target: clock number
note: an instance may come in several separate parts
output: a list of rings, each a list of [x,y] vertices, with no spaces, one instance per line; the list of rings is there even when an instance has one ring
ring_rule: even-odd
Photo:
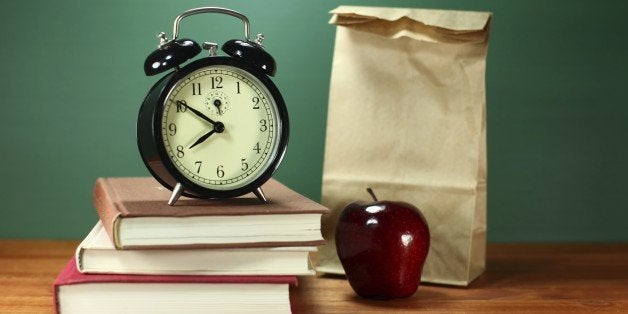
[[[216,173],[219,178],[223,178],[225,174],[224,170],[223,169],[224,166],[223,165],[219,165],[217,168]]]
[[[185,100],[177,100],[176,103],[176,111],[177,113],[182,112],[186,112],[187,108],[187,105]]]
[[[186,155],[185,154],[183,150],[183,146],[180,145],[176,147],[177,153],[176,153],[178,158],[182,158]]]
[[[260,154],[261,148],[260,150],[259,142],[258,142],[253,149],[255,151],[256,151],[257,154]]]
[[[259,97],[254,97],[253,96],[252,101],[254,104],[253,109],[260,109],[259,104],[260,100]]]
[[[265,119],[261,119],[263,120],[260,120],[260,125],[261,123],[260,130],[261,132],[265,132],[268,129],[267,122]]]
[[[196,160],[195,165],[197,165],[197,173],[200,173],[201,165],[202,165],[202,161],[197,161]]]
[[[240,83],[238,80],[236,83],[237,94],[238,94],[242,93],[240,91]]]
[[[177,128],[175,123],[170,123],[168,127],[170,136],[172,136],[176,135],[177,131]]]
[[[223,79],[221,76],[217,76],[215,77],[211,77],[211,88],[214,89],[219,89],[223,88],[222,83]]]
[[[201,95],[201,84],[199,83],[192,83],[192,94],[195,95]],[[213,80],[212,82],[212,89],[213,87]]]
[[[241,160],[242,166],[242,171],[246,171],[249,167],[248,163],[246,162],[246,158],[242,158]]]

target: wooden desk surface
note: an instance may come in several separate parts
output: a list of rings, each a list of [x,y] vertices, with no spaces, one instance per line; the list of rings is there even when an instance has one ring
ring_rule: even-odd
[[[521,312],[544,311],[553,313],[562,312],[589,312],[598,310],[618,312],[628,312],[628,244],[489,244],[487,272],[465,289],[423,284],[414,296],[406,299],[390,301],[375,301],[361,299],[355,295],[346,281],[339,277],[310,277],[300,278],[299,287],[290,290],[295,313],[378,313],[430,311],[439,312]],[[79,242],[71,241],[44,241],[0,240],[0,313],[53,313],[51,285],[57,274],[72,255]]]

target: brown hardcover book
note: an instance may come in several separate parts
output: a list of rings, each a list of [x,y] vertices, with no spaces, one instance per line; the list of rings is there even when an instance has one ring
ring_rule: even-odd
[[[94,205],[109,236],[117,249],[167,248],[239,247],[306,246],[319,245],[324,243],[320,230],[320,216],[328,212],[327,208],[297,193],[272,178],[262,186],[268,202],[263,204],[252,194],[236,198],[220,200],[204,200],[181,197],[173,207],[166,204],[171,192],[163,187],[152,177],[141,178],[98,178],[94,188]]]

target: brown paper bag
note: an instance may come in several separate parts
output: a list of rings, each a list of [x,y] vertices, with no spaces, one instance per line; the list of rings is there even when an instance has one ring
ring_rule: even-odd
[[[419,207],[428,221],[431,233],[431,245],[421,281],[455,285],[466,285],[483,272],[485,267],[486,227],[486,171],[485,70],[490,18],[490,13],[431,10],[341,6],[333,11],[330,23],[337,25],[330,91],[322,192],[322,202],[333,211],[323,222],[323,231],[328,243],[320,253],[318,271],[341,274],[343,270],[336,255],[334,233],[338,215],[347,203],[357,200],[369,201],[366,187],[372,187],[380,199],[406,201]]]

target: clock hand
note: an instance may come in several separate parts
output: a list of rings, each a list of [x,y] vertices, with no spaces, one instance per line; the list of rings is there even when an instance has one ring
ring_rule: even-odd
[[[225,129],[224,124],[220,122],[216,122],[213,127],[213,129],[202,136],[194,143],[188,148],[191,149],[197,145],[200,144],[208,139],[212,134],[217,133],[221,133],[225,131]]]
[[[213,101],[214,106],[216,106],[219,116],[220,115],[222,114],[220,108],[220,107],[222,104],[222,102],[218,99],[217,99]]]
[[[212,130],[208,132],[202,136],[194,143],[188,148],[191,149],[197,145],[203,142],[209,138],[212,134],[216,132],[216,131],[212,129]]]
[[[178,103],[184,106],[196,115],[205,120],[213,125],[214,125],[217,123],[199,111],[189,106],[184,102],[182,101]]]

